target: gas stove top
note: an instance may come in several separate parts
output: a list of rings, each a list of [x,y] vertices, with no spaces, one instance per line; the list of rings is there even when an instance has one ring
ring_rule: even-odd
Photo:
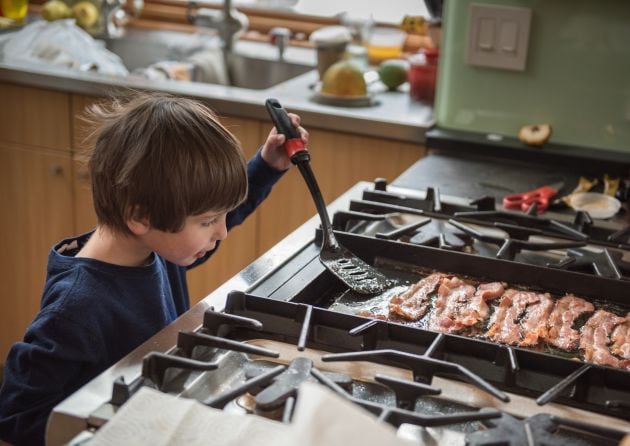
[[[211,407],[290,422],[300,382],[307,380],[318,382],[398,428],[399,435],[422,444],[440,444],[440,435],[449,435],[450,444],[485,445],[507,437],[515,444],[555,444],[616,444],[630,429],[630,371],[580,362],[544,352],[429,330],[422,327],[363,317],[355,313],[366,302],[358,300],[326,271],[318,260],[318,221],[315,217],[172,324],[54,409],[46,436],[50,445],[67,442],[80,431],[97,430],[143,385],[184,398],[194,398]],[[500,212],[484,198],[473,204],[455,197],[439,197],[439,191],[417,191],[388,187],[378,180],[375,184],[360,183],[330,205],[339,242],[361,258],[395,276],[396,293],[420,278],[418,271],[424,268],[497,280],[596,297],[605,289],[608,303],[626,308],[630,285],[624,278],[627,237],[609,242],[596,240],[596,230],[577,237],[575,220],[551,214],[545,218],[564,225],[558,234],[518,232],[468,214]],[[615,267],[587,266],[571,270],[562,264],[570,250],[597,250],[620,262]],[[622,230],[609,222],[599,226],[609,235]],[[546,254],[528,244],[556,244]],[[505,244],[505,232],[513,242]]]
[[[388,240],[398,240],[409,243],[555,268],[569,270],[611,278],[624,279],[630,274],[630,227],[621,217],[608,221],[594,220],[585,212],[574,212],[539,214],[534,207],[527,213],[503,210],[497,207],[493,197],[481,197],[475,200],[464,200],[452,197],[443,201],[437,188],[429,188],[423,193],[411,190],[400,190],[388,191],[384,180],[376,180],[372,190],[365,190],[360,199],[352,200],[348,209],[335,213],[333,223],[336,229]]]
[[[541,414],[522,396],[504,392],[490,381],[503,374],[501,387],[514,386],[515,380],[537,381],[537,377],[521,375],[506,358],[492,365],[503,371],[482,371],[482,363],[469,355],[472,345],[461,345],[441,334],[428,339],[420,339],[413,328],[381,326],[358,318],[309,305],[278,301],[234,291],[228,296],[226,308],[220,312],[210,308],[204,312],[202,326],[196,330],[179,332],[176,346],[166,353],[152,352],[144,356],[140,375],[129,382],[121,377],[112,383],[111,398],[91,413],[88,423],[94,431],[109,421],[115,412],[144,385],[177,396],[196,399],[206,406],[244,415],[252,414],[290,423],[301,383],[307,381],[317,382],[398,428],[400,436],[424,444],[439,444],[446,437],[452,445],[531,444],[614,445],[623,437],[623,430],[613,426],[624,422],[588,413],[589,422],[576,421],[574,417],[588,412],[556,406]],[[560,398],[563,389],[555,388],[550,399]],[[616,397],[626,398],[621,391]]]

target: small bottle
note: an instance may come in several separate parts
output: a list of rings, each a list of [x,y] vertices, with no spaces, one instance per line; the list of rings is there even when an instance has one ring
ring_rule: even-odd
[[[410,97],[415,101],[433,102],[435,97],[435,92],[437,76],[437,70],[439,51],[437,48],[425,48],[409,57],[410,67],[408,74],[408,79],[410,87]]]

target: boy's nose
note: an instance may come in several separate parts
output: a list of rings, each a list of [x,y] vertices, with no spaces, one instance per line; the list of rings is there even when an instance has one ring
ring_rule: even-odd
[[[228,231],[226,226],[225,221],[222,221],[220,225],[217,225],[217,229],[215,233],[213,238],[216,240],[224,240],[227,236]]]

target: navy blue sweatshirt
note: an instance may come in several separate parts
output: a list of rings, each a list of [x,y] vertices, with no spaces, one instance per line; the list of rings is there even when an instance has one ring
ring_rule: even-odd
[[[0,392],[0,438],[15,445],[43,446],[46,421],[53,407],[150,337],[173,321],[190,307],[186,279],[186,268],[173,264],[154,254],[149,265],[138,267],[118,266],[87,258],[74,257],[92,234],[88,234],[64,240],[51,249],[48,260],[47,277],[39,312],[28,328],[23,341],[13,344],[4,367],[4,379]],[[272,186],[283,174],[268,166],[262,159],[259,152],[248,164],[249,193],[246,201],[226,217],[228,229],[241,223],[269,193]],[[195,263],[193,267],[207,260],[210,254]]]

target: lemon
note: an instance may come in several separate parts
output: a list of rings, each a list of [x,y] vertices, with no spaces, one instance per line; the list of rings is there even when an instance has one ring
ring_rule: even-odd
[[[41,14],[44,19],[48,21],[51,21],[68,18],[72,16],[72,11],[68,5],[64,2],[60,0],[48,0],[42,7]]]
[[[72,11],[78,25],[83,28],[89,28],[95,25],[99,17],[99,11],[97,7],[92,3],[86,0],[77,3],[73,6]]]
[[[391,90],[396,90],[401,85],[406,82],[409,69],[409,64],[406,60],[398,59],[388,59],[381,63],[378,69],[378,74],[381,81]]]
[[[321,93],[326,94],[345,97],[362,97],[367,95],[367,86],[361,70],[353,63],[345,60],[336,63],[329,67],[324,74],[322,81]]]

